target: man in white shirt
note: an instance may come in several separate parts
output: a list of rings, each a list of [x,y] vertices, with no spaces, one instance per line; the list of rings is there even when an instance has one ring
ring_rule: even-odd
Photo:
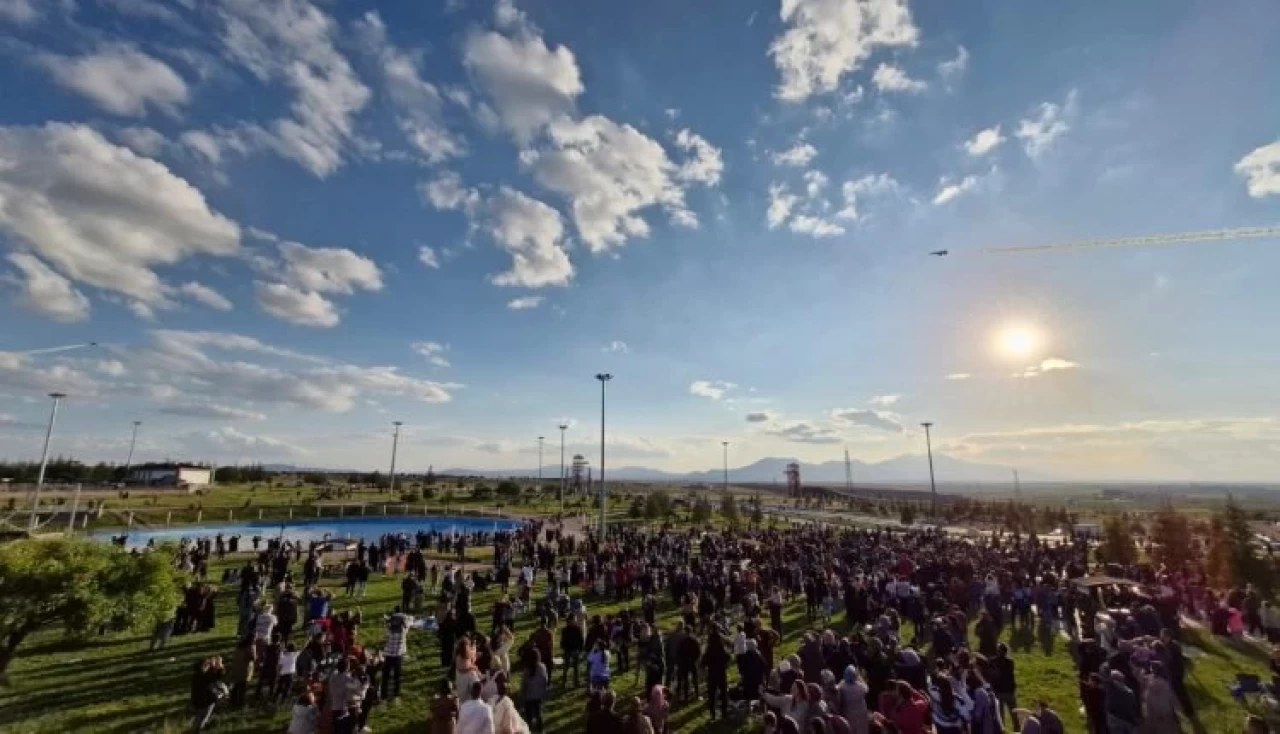
[[[478,680],[471,684],[470,699],[463,703],[459,711],[458,723],[455,734],[495,734],[495,723],[492,709],[481,697],[481,684]]]

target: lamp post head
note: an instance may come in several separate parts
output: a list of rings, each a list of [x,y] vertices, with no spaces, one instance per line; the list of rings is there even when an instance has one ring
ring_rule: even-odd
[[[613,378],[612,374],[608,373],[598,373],[595,377],[599,380],[603,382],[607,382]]]
[[[567,430],[568,426],[567,424],[560,424],[558,427],[560,431],[564,431]]]
[[[403,425],[403,421],[392,421],[393,425],[397,427],[397,428]]]
[[[933,422],[930,422],[926,421],[927,422],[922,422],[920,425],[927,429],[933,426]]]
[[[66,393],[56,392],[52,392],[48,394],[48,397],[52,398],[56,400],[61,399],[66,397]]]
[[[136,420],[132,422],[135,427],[140,426],[143,422],[139,420]]]
[[[538,440],[541,441],[545,440],[544,439],[544,436],[538,436]]]

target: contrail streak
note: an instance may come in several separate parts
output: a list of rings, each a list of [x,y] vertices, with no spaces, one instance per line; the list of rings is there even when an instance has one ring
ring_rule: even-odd
[[[1121,238],[1092,240],[1050,244],[983,248],[976,252],[990,254],[1005,254],[1094,248],[1155,246],[1216,241],[1230,241],[1254,239],[1280,238],[1280,227],[1261,227],[1257,228],[1241,228]]]
[[[56,353],[78,349],[98,346],[96,342],[89,342],[91,343],[78,344],[22,351],[15,353],[22,355],[30,355]]]

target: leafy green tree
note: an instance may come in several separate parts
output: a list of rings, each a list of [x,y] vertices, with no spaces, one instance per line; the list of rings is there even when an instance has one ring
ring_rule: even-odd
[[[646,504],[644,498],[638,495],[632,497],[629,507],[628,516],[633,519],[640,519],[645,517]]]
[[[1226,546],[1228,561],[1234,585],[1253,584],[1265,595],[1269,595],[1274,585],[1269,565],[1255,552],[1253,544],[1254,533],[1249,526],[1248,515],[1235,500],[1232,495],[1228,495],[1226,503],[1220,515]]]
[[[710,521],[712,513],[712,507],[710,502],[704,498],[699,498],[694,504],[691,510],[691,521],[697,525],[704,525]]]
[[[1175,510],[1171,502],[1167,502],[1155,515],[1153,523],[1152,539],[1156,545],[1154,553],[1156,560],[1172,570],[1180,569],[1194,558],[1195,554],[1192,545],[1192,534],[1188,518]]]
[[[720,513],[730,525],[735,525],[740,521],[740,516],[735,498],[733,494],[727,492],[723,494],[720,509]]]
[[[669,494],[664,490],[650,491],[645,498],[644,509],[644,515],[646,519],[653,520],[662,520],[670,516],[673,508],[673,501]]]
[[[1137,551],[1130,533],[1129,523],[1125,517],[1109,516],[1104,521],[1102,531],[1102,538],[1097,551],[1098,558],[1106,563],[1114,563],[1124,565],[1132,564],[1136,559]]]
[[[494,491],[484,484],[476,484],[471,491],[471,498],[478,501],[486,501],[493,498]],[[518,491],[516,494],[518,498]]]
[[[909,526],[914,524],[916,513],[914,506],[909,504],[903,504],[900,509],[899,515],[899,519],[902,524]]]
[[[113,545],[80,538],[26,539],[0,546],[0,675],[4,674],[22,642],[36,630],[59,624],[70,638],[83,638],[103,626],[148,630],[171,614],[180,600],[180,578],[170,563],[169,554],[163,550],[133,555]]]
[[[515,498],[520,496],[521,492],[520,486],[515,482],[511,480],[502,480],[497,486],[496,491],[499,496]]]

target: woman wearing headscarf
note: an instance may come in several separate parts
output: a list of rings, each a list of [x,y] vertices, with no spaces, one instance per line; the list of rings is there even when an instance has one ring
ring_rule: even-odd
[[[667,698],[667,689],[663,686],[654,686],[649,695],[648,701],[644,708],[643,713],[651,723],[653,734],[666,734],[670,708],[670,704]]]
[[[763,699],[767,705],[777,710],[780,716],[780,723],[789,717],[798,727],[803,720],[807,724],[809,708],[806,689],[802,680],[794,680],[790,688],[790,695],[773,694],[767,691],[762,692]],[[785,728],[785,724],[779,724]]]
[[[631,699],[631,713],[629,714],[625,724],[625,734],[655,734],[655,730],[653,725],[649,719],[644,713],[644,704],[638,696]]]
[[[1144,676],[1142,702],[1143,715],[1142,732],[1152,734],[1178,734],[1181,730],[1177,712],[1177,699],[1166,677],[1164,665],[1159,661],[1153,661],[1151,665],[1151,672]]]
[[[869,715],[867,703],[868,686],[864,683],[853,665],[848,665],[844,670],[842,682],[837,686],[837,706],[838,712],[848,723],[853,734],[867,734],[869,725]]]

